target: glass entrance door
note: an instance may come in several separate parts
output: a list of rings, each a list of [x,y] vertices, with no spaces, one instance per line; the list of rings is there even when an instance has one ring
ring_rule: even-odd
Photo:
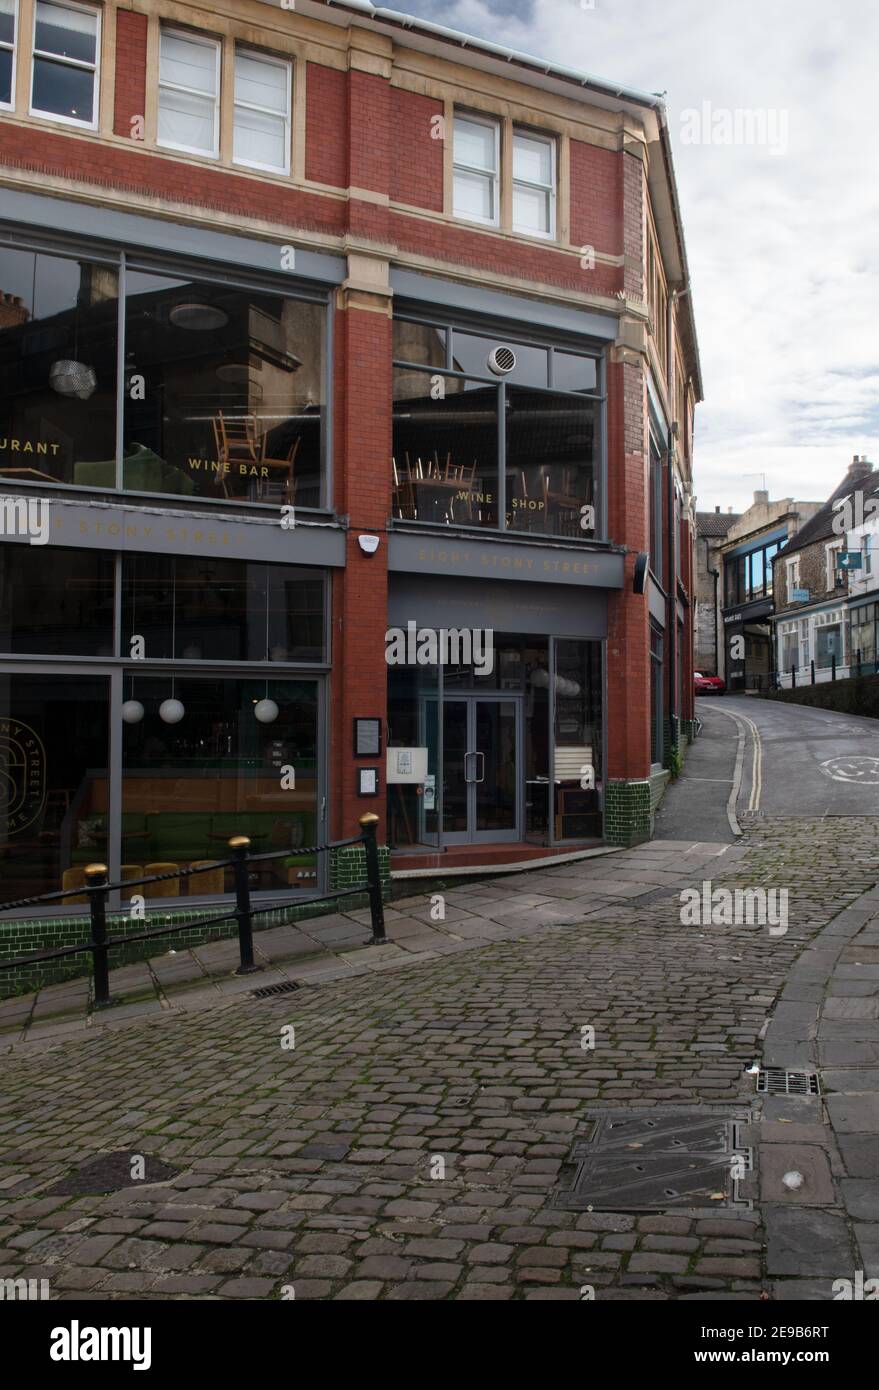
[[[443,703],[443,835],[446,843],[493,842],[520,838],[519,815],[519,780],[521,732],[521,703],[518,699],[477,696],[446,698]]]

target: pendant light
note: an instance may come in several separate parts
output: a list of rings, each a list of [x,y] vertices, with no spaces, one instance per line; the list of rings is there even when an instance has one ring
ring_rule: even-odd
[[[185,716],[185,708],[181,701],[173,697],[173,692],[172,697],[163,701],[159,708],[159,715],[163,722],[170,725],[174,725],[180,722]],[[172,682],[172,693],[174,687]]]
[[[77,304],[74,321],[74,341],[72,358],[56,360],[49,369],[49,384],[56,393],[64,397],[86,401],[93,395],[97,387],[97,376],[93,367],[78,360],[79,316],[79,304]],[[33,301],[35,304],[36,257],[34,257],[34,294]],[[83,270],[81,267],[81,291]]]
[[[257,721],[263,724],[273,723],[279,716],[279,705],[268,696],[268,680],[265,681],[265,697],[255,703],[253,712]],[[268,654],[269,634],[269,584],[268,571],[266,570],[265,587],[265,627],[264,658]]]
[[[171,682],[171,697],[162,702],[159,708],[159,716],[165,724],[176,725],[184,718],[186,712],[183,703],[174,697],[175,685],[173,676]],[[172,659],[176,659],[176,560],[173,566],[172,597]]]

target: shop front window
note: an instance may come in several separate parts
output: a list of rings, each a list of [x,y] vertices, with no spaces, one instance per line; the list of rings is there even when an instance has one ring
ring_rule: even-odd
[[[560,640],[555,642],[554,706],[555,710],[554,793],[555,840],[594,838],[601,835],[602,737],[602,708],[601,647],[599,642]]]
[[[113,652],[114,559],[111,553],[52,546],[48,563],[43,547],[11,543],[0,545],[0,652],[59,655],[110,656]]]
[[[783,672],[788,672],[798,665],[799,649],[799,642],[796,627],[782,633],[781,642],[781,664]]]
[[[282,663],[324,661],[324,593],[322,572],[295,567],[209,558],[131,555],[123,557],[123,655],[139,651],[139,659],[156,660],[272,661]]]
[[[123,379],[117,380],[120,307],[118,265],[3,247],[0,251],[0,478],[39,485],[53,482],[113,490],[121,473],[122,486],[130,491],[213,500],[241,500],[301,508],[323,507],[326,399],[326,305],[262,290],[127,268],[125,277]],[[123,404],[122,459],[117,461],[117,397]]]
[[[0,251],[0,478],[30,483],[81,483],[97,471],[101,486],[114,486],[116,441],[116,392],[118,273],[113,266],[3,247]]]
[[[599,363],[597,357],[444,327],[397,320],[394,326],[393,492],[395,517],[400,520],[468,526],[589,540],[598,533],[596,488],[600,433]]]
[[[108,862],[108,739],[109,679],[97,677],[19,674],[0,672],[0,897],[5,901],[84,886],[84,867],[91,862]],[[86,900],[77,896],[75,904]]]
[[[393,443],[394,514],[402,519],[496,528],[498,524],[498,388],[450,375],[394,370]]]
[[[525,839],[540,843],[548,843],[551,838],[552,796],[557,794],[551,779],[550,643],[548,638],[526,637],[522,656],[525,696]]]
[[[869,604],[851,611],[850,620],[850,641],[851,659],[854,664],[860,662],[862,667],[876,662],[876,621],[877,605]]]
[[[398,665],[388,667],[388,741],[387,804],[389,843],[394,848],[413,848],[419,845],[436,845],[438,841],[440,728],[438,697],[438,666]]]
[[[319,507],[322,502],[322,456],[325,404],[325,312],[322,306],[269,293],[129,271],[126,277],[126,379],[123,466],[124,486],[128,489],[213,499],[241,499],[301,507]],[[97,476],[85,480],[101,485]]]
[[[843,662],[842,626],[839,622],[818,627],[816,633],[816,658],[818,667],[827,667],[832,665],[834,658],[837,664]]]
[[[594,526],[583,527],[586,506],[594,506],[594,466],[597,407],[595,402],[571,396],[512,386],[506,392],[506,439],[507,529],[575,538],[594,533]]]
[[[663,458],[651,432],[649,458],[649,525],[650,567],[659,584],[663,582],[664,567],[663,560],[663,500],[662,496],[663,476]]]
[[[651,762],[655,765],[663,762],[664,754],[663,722],[664,718],[663,679],[663,636],[661,630],[651,623],[650,634],[650,684],[651,706]]]
[[[171,679],[127,673],[124,682],[123,726],[122,877],[134,879],[143,874],[170,874],[169,878],[143,888],[146,897],[197,897],[231,891],[231,871],[211,867],[212,861],[229,857],[228,839],[235,834],[250,837],[252,854],[284,850],[285,854],[252,866],[253,890],[272,890],[314,886],[317,871],[316,856],[303,852],[318,843],[318,683],[311,679],[269,680],[181,676]],[[209,870],[186,880],[175,875],[175,870],[196,865]]]

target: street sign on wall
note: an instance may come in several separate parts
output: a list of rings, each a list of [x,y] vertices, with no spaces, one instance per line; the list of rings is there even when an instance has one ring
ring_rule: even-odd
[[[799,588],[792,590],[791,601],[796,602],[808,602],[811,596],[811,590],[804,588]]]

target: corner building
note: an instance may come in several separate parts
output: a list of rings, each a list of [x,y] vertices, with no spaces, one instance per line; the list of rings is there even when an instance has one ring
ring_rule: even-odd
[[[665,113],[659,100],[356,3],[133,0],[0,0],[0,695],[4,764],[0,865],[3,900],[79,885],[85,863],[105,859],[114,877],[164,871],[167,906],[188,898],[172,870],[222,856],[231,833],[289,854],[259,871],[256,892],[313,895],[330,886],[332,867],[299,850],[356,833],[362,813],[376,810],[393,869],[509,862],[606,841],[628,845],[647,838],[669,758],[692,721],[693,417],[701,388],[689,279]],[[387,662],[387,632],[462,630],[466,639],[444,661]],[[201,899],[230,891],[222,870],[192,881]],[[38,504],[48,506],[48,543],[32,530]],[[491,633],[490,666],[478,643]]]

